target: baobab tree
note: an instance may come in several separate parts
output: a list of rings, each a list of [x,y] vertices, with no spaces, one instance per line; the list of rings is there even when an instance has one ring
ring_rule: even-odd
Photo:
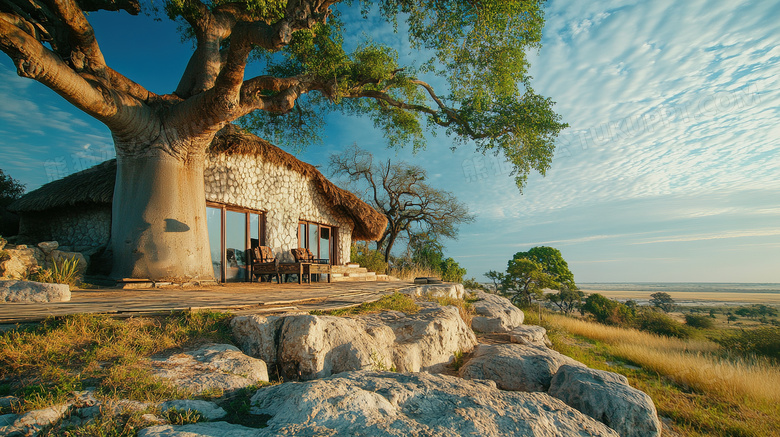
[[[141,4],[138,0],[0,0],[0,49],[12,59],[19,75],[38,81],[108,127],[116,148],[118,170],[113,201],[113,216],[110,243],[114,258],[113,276],[158,279],[212,277],[208,247],[203,172],[206,150],[216,133],[234,120],[261,133],[276,129],[304,139],[325,110],[340,110],[346,115],[370,116],[391,142],[424,144],[423,126],[442,126],[456,141],[473,143],[478,150],[504,154],[515,166],[518,185],[522,186],[531,169],[543,174],[550,165],[558,132],[566,126],[552,109],[553,102],[533,92],[527,70],[526,50],[539,48],[544,19],[541,1],[401,0],[346,2],[335,0],[162,0]],[[89,12],[104,10],[139,14],[144,8],[182,23],[185,35],[194,39],[194,50],[175,91],[162,95],[155,94],[108,66],[87,16]],[[412,48],[432,57],[417,69],[401,65],[393,48],[367,41],[348,54],[342,43],[351,23],[339,17],[339,9],[361,7],[365,15],[377,14],[392,23],[405,19]],[[422,72],[438,74],[446,84],[441,91],[418,77]],[[249,77],[244,73],[249,62],[259,62],[266,69],[262,75]]]

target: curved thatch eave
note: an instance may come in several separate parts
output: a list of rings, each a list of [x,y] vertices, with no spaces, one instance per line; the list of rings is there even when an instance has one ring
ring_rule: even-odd
[[[254,135],[229,124],[217,134],[209,149],[210,154],[217,154],[257,156],[263,161],[279,165],[296,172],[313,181],[333,209],[351,219],[355,225],[352,235],[353,240],[378,240],[387,226],[386,218],[351,192],[339,188],[322,175],[315,167],[299,160],[290,154]],[[90,168],[49,183],[25,195],[10,205],[9,210],[20,213],[45,211],[58,208],[101,204],[111,205],[116,175],[116,160],[112,159]]]
[[[378,240],[386,228],[387,220],[385,216],[374,209],[354,194],[338,187],[322,175],[320,171],[310,164],[301,161],[290,154],[262,139],[233,125],[228,125],[217,134],[209,149],[209,153],[216,154],[258,156],[262,161],[285,167],[302,175],[314,181],[317,187],[335,210],[349,217],[356,224],[351,237],[355,240]]]
[[[26,194],[9,206],[9,210],[20,213],[44,211],[57,208],[92,205],[99,204],[111,205],[116,175],[116,160],[112,159],[99,164],[61,179],[50,182],[33,191]]]

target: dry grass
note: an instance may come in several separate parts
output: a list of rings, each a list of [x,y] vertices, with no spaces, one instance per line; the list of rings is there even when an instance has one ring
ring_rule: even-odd
[[[388,274],[399,278],[403,280],[411,281],[418,277],[441,277],[440,273],[427,268],[423,268],[418,266],[408,267],[399,269],[397,268],[392,268],[388,270]]]
[[[377,313],[383,311],[399,311],[408,314],[412,314],[417,313],[420,309],[413,297],[402,293],[396,292],[386,296],[374,302],[369,302],[353,307],[323,312],[317,310],[309,312],[314,315],[326,315],[343,316],[369,314]]]
[[[659,336],[631,329],[618,328],[561,316],[550,316],[547,320],[553,325],[571,333],[607,344],[610,353],[665,376],[679,385],[710,393],[716,393],[734,398],[746,397],[757,400],[773,402],[780,401],[780,369],[766,360],[729,360],[717,357],[718,347],[715,343],[704,340],[684,340]]]
[[[604,325],[579,319],[557,315],[550,315],[545,318],[555,325],[560,327],[573,334],[614,345],[619,344],[632,344],[657,350],[711,353],[717,351],[719,347],[716,343],[708,340],[684,340],[671,337],[667,337],[632,329]]]
[[[163,351],[205,341],[226,342],[230,337],[229,328],[225,322],[230,315],[219,313],[185,313],[163,319],[141,318],[118,320],[106,316],[90,315],[77,315],[48,320],[35,329],[9,331],[0,335],[0,380],[9,381],[0,391],[0,396],[9,394],[19,397],[21,402],[13,408],[17,413],[45,407],[63,401],[73,391],[96,385],[100,394],[109,397],[120,397],[144,401],[152,401],[187,395],[153,377],[144,364],[144,358]]]

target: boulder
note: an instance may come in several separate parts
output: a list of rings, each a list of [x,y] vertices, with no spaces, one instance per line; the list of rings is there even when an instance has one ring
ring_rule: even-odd
[[[225,417],[227,413],[223,408],[219,407],[216,403],[202,400],[173,400],[164,402],[159,405],[161,413],[173,409],[180,411],[197,411],[205,419],[211,421]]]
[[[546,329],[540,326],[532,325],[522,325],[515,328],[509,332],[510,342],[527,345],[533,345],[551,347],[553,346],[546,334]]]
[[[47,408],[31,411],[21,415],[4,415],[0,421],[0,435],[7,436],[27,436],[36,435],[41,429],[61,420],[70,407],[70,404],[59,404]]]
[[[65,260],[70,260],[75,259],[78,263],[76,269],[76,276],[81,279],[84,275],[88,267],[88,261],[83,254],[76,252],[69,252],[58,250],[53,250],[51,253],[49,258],[47,258],[46,267],[51,268],[55,262],[59,265]]]
[[[553,350],[543,346],[512,344],[486,345],[482,344],[477,347],[472,358],[460,369],[459,374],[464,379],[485,379],[495,381],[498,387],[504,390],[535,392],[548,390],[552,379],[562,364],[569,364],[576,366],[584,366],[574,360]]]
[[[548,394],[561,400],[585,414],[602,422],[614,430],[622,437],[651,437],[660,435],[662,427],[652,400],[647,394],[629,386],[626,378],[620,374],[577,366],[563,365],[553,377]]]
[[[260,381],[269,381],[265,361],[247,356],[234,346],[225,344],[210,344],[193,351],[189,351],[156,360],[151,360],[152,371],[155,376],[166,379],[175,385],[185,390],[198,394],[207,391],[231,391],[253,385]]]
[[[218,422],[193,424],[181,426],[158,426],[139,431],[139,437],[174,436],[229,436],[233,437],[293,435],[298,436],[456,436],[464,435],[493,436],[618,436],[613,430],[543,393],[522,393],[502,391],[485,382],[467,381],[455,377],[422,373],[406,374],[387,372],[349,372],[324,379],[300,383],[288,383],[262,388],[251,398],[252,413],[270,415],[267,428],[255,429]]]
[[[353,370],[393,370],[414,372],[421,371],[441,372],[458,351],[470,351],[476,344],[476,338],[460,317],[456,307],[442,307],[436,304],[423,302],[418,313],[409,315],[395,311],[388,311],[377,314],[354,317],[319,316],[311,315],[290,315],[267,318],[255,315],[234,318],[232,322],[233,334],[236,341],[247,354],[261,358],[278,371],[284,378],[305,380],[325,377],[336,373]]]
[[[0,262],[0,277],[8,279],[25,279],[31,271],[44,265],[45,257],[43,252],[38,248],[30,248],[22,245],[15,248],[8,248],[4,249],[9,259]]]
[[[428,285],[418,285],[401,289],[399,292],[416,297],[446,297],[456,299],[464,299],[466,295],[465,289],[462,284],[447,283],[441,284],[432,284],[428,283]]]
[[[48,257],[51,253],[51,252],[59,247],[59,243],[56,241],[44,241],[46,242],[41,242],[37,244],[37,247],[41,249],[44,254],[44,255]]]
[[[507,299],[503,297],[479,291],[477,293],[477,301],[472,303],[472,307],[476,314],[472,320],[471,326],[476,331],[486,333],[503,333],[508,332],[523,323],[524,317],[524,313]]]
[[[62,302],[70,301],[71,297],[70,289],[68,285],[64,284],[43,283],[31,281],[7,280],[0,280],[0,302],[29,303]]]

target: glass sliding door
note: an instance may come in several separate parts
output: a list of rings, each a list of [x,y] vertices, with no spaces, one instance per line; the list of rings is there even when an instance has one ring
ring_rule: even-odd
[[[315,258],[328,260],[328,264],[332,264],[333,258],[333,228],[329,226],[308,222],[299,222],[298,239],[299,237],[299,247],[307,248],[311,251]]]
[[[222,255],[223,251],[222,246],[222,208],[207,207],[207,225],[211,259],[214,273],[214,278],[218,281],[222,281]]]
[[[251,249],[265,244],[264,231],[264,213],[257,211],[230,209],[223,205],[211,203],[207,207],[207,225],[209,237],[210,250],[215,279],[224,282],[231,282],[246,281],[250,280]]]
[[[247,270],[247,218],[245,213],[227,210],[225,217],[225,255],[226,259],[225,270],[225,282],[233,282],[244,281],[248,279]]]
[[[331,228],[324,226],[319,226],[319,254],[318,258],[324,259],[328,259],[328,264],[332,264],[331,261]]]

